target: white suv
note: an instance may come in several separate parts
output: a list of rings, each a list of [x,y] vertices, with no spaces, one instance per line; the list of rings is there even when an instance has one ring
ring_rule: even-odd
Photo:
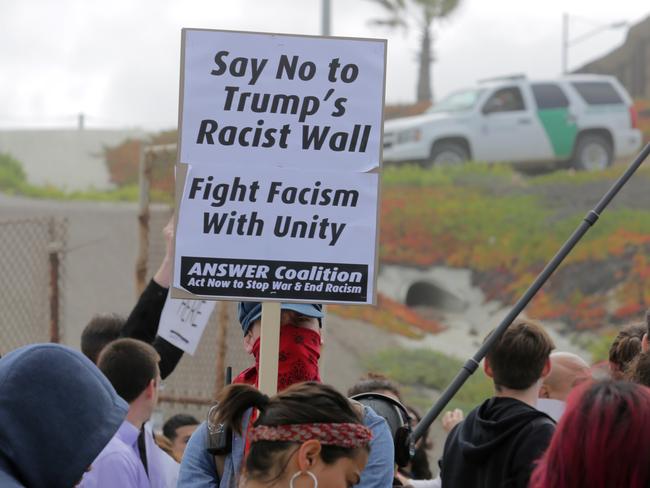
[[[385,162],[416,161],[431,164],[456,163],[468,160],[487,162],[513,162],[572,161],[576,168],[587,170],[603,169],[610,165],[614,158],[628,156],[636,152],[642,143],[642,136],[637,127],[637,116],[628,93],[614,77],[600,75],[569,75],[556,80],[542,81],[529,81],[523,75],[488,80],[471,89],[455,92],[432,107],[427,113],[418,116],[388,120],[384,123],[384,142],[383,157]]]

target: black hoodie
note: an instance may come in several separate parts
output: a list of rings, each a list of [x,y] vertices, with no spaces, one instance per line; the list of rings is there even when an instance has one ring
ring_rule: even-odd
[[[446,441],[441,464],[442,488],[494,488],[527,487],[534,463],[546,449],[555,429],[555,422],[547,415],[516,399],[503,397],[492,397],[469,413],[466,419],[455,427],[450,433]]]

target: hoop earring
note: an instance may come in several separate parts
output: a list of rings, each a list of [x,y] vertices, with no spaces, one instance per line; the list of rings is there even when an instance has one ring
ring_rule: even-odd
[[[318,481],[316,477],[311,471],[307,470],[308,471],[299,471],[294,474],[291,478],[290,481],[289,488],[294,488],[293,484],[296,478],[297,478],[303,474],[307,474],[311,478],[314,483],[314,484],[313,488],[318,488]]]

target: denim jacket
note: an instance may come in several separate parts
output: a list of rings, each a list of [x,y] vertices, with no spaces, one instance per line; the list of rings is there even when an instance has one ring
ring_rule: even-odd
[[[214,458],[206,449],[208,441],[207,425],[204,421],[192,435],[186,447],[180,469],[178,488],[236,488],[244,454],[245,443],[242,437],[233,432],[232,452],[225,459],[223,476],[221,480],[218,479]],[[364,425],[371,429],[373,436],[370,445],[370,453],[367,465],[361,475],[361,480],[357,487],[362,488],[391,488],[393,481],[394,459],[394,443],[386,421],[375,413],[370,407],[364,407]],[[249,414],[244,416],[241,432],[246,432]]]

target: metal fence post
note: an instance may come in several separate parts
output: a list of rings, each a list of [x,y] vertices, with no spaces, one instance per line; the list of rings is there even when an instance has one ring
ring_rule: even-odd
[[[140,154],[139,182],[140,190],[138,224],[139,222],[139,249],[135,272],[136,284],[136,297],[139,297],[145,288],[149,248],[149,231],[150,211],[149,207],[150,201],[150,193],[152,170],[151,160],[153,155],[145,146],[144,141],[142,144]]]
[[[219,313],[217,321],[217,329],[216,360],[215,364],[216,374],[214,397],[215,401],[217,396],[225,386],[225,373],[226,365],[227,343],[227,331],[229,320],[229,309],[228,311],[229,302],[223,301],[219,303]]]
[[[55,218],[50,218],[48,224],[48,228],[50,240],[48,247],[50,276],[49,277],[49,295],[50,323],[50,342],[56,343],[60,342],[60,308],[59,303],[60,299],[59,286],[60,260],[59,256],[60,244],[57,240],[56,223]]]

